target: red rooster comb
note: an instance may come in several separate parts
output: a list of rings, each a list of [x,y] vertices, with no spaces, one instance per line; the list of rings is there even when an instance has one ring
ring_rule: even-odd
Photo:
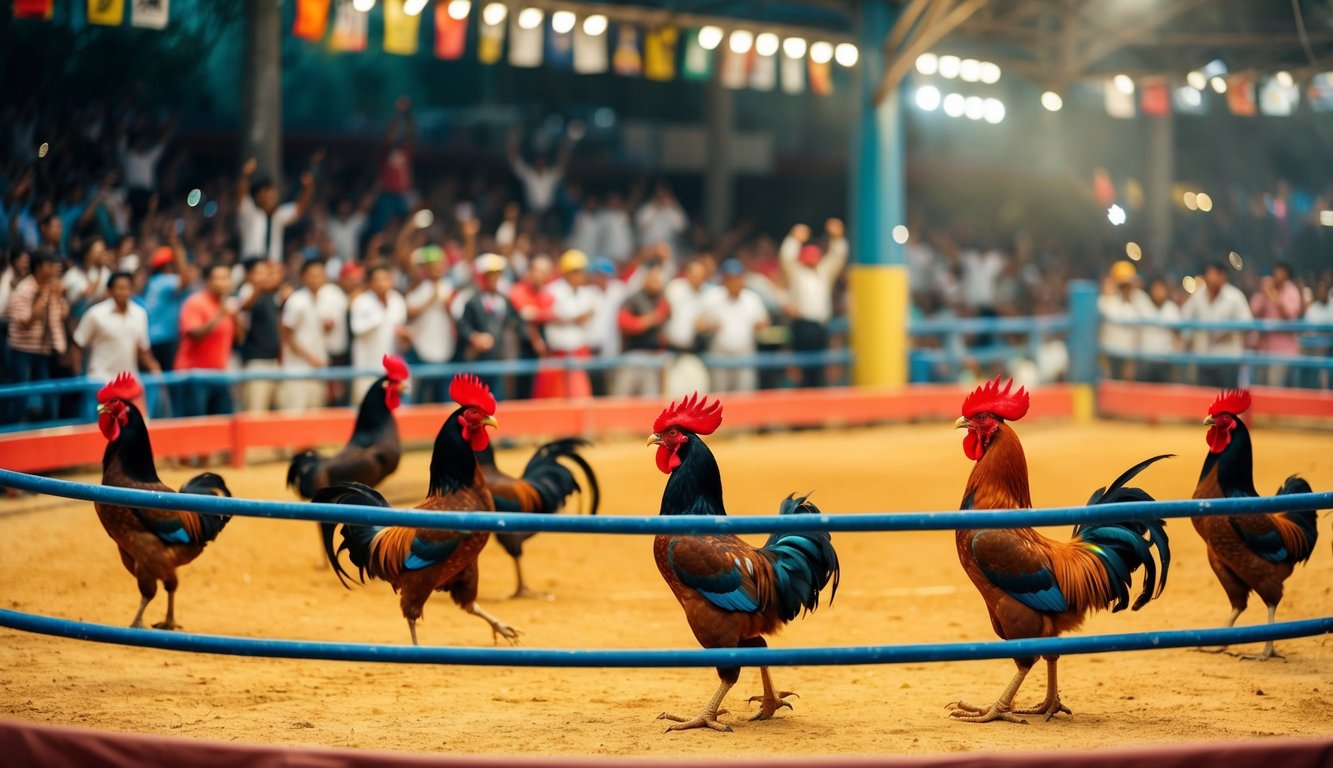
[[[1247,389],[1234,389],[1221,392],[1210,407],[1208,412],[1210,416],[1215,416],[1222,412],[1238,415],[1248,410],[1251,406],[1251,395]]]
[[[1030,405],[1030,397],[1023,387],[1019,387],[1017,391],[1013,391],[1013,379],[1008,380],[1001,390],[1000,385],[1000,376],[992,381],[986,382],[966,397],[962,406],[962,415],[969,419],[982,412],[988,413],[1006,420],[1019,420],[1026,414]]]
[[[97,397],[99,403],[104,404],[112,400],[132,401],[140,396],[143,391],[142,387],[135,377],[128,371],[123,371],[114,378],[99,391]]]
[[[722,407],[719,400],[714,400],[712,404],[708,404],[706,396],[700,396],[697,392],[670,405],[662,411],[654,422],[653,429],[654,433],[660,433],[670,426],[675,425],[700,435],[712,434],[720,425],[722,420]]]
[[[399,355],[387,354],[383,356],[382,363],[388,379],[393,382],[400,383],[408,379],[410,374],[409,366]]]
[[[474,374],[460,374],[455,376],[450,385],[450,396],[453,400],[461,405],[478,407],[489,415],[494,415],[496,410],[496,401],[488,386]]]

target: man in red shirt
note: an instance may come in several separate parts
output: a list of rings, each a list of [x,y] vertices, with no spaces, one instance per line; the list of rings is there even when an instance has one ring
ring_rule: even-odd
[[[525,278],[513,286],[508,296],[512,305],[526,323],[532,335],[543,337],[546,324],[554,318],[555,296],[549,291],[549,284],[553,275],[554,267],[552,260],[544,255],[536,255],[530,260]],[[526,400],[532,396],[536,375],[527,373],[515,377],[515,397]],[[540,357],[528,334],[520,334],[518,355],[520,359],[534,360]]]
[[[180,322],[181,340],[175,363],[175,370],[198,369],[208,371],[223,371],[228,367],[235,334],[235,318],[237,303],[232,296],[232,268],[222,264],[212,264],[207,271],[205,287],[191,295],[182,305]],[[232,412],[231,384],[223,382],[204,382],[186,385],[186,416],[197,416]]]

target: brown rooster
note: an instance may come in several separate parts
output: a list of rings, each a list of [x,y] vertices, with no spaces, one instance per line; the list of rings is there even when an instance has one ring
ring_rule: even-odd
[[[597,514],[600,502],[600,490],[596,475],[589,464],[577,451],[588,443],[578,438],[563,438],[543,445],[534,453],[525,466],[521,477],[515,478],[496,468],[493,447],[476,452],[488,487],[494,495],[497,511],[553,514],[561,511],[570,495],[584,490],[570,469],[559,461],[563,457],[581,469],[590,494],[589,514]],[[514,596],[553,600],[552,596],[532,590],[525,583],[521,562],[524,542],[537,534],[533,533],[497,533],[495,537],[514,561],[517,585]]]
[[[337,554],[347,551],[363,582],[366,575],[389,582],[399,595],[402,614],[408,622],[413,644],[417,644],[416,622],[422,617],[424,604],[434,591],[446,591],[462,609],[485,620],[492,628],[494,637],[516,642],[519,632],[482,610],[476,601],[479,575],[477,558],[489,539],[489,534],[394,526],[362,526],[342,524],[342,544],[334,551],[335,523],[321,523],[325,552],[345,587],[350,576],[340,563]],[[440,511],[494,511],[493,497],[486,485],[474,451],[486,448],[490,439],[485,427],[495,427],[496,401],[484,383],[473,375],[459,375],[451,382],[450,395],[460,406],[445,421],[438,433],[433,450],[427,498],[416,509]],[[314,502],[390,506],[379,493],[361,483],[337,483],[315,493]]]
[[[1165,585],[1170,557],[1163,520],[1146,522],[1101,523],[1075,526],[1072,540],[1049,540],[1031,528],[957,530],[956,541],[960,562],[986,604],[994,631],[1003,639],[1050,637],[1078,628],[1089,611],[1108,608],[1116,612],[1130,605],[1131,574],[1141,566],[1145,569],[1143,589],[1131,606],[1135,611],[1160,594]],[[961,508],[977,510],[1031,508],[1026,457],[1016,434],[1005,422],[1020,419],[1029,409],[1029,396],[1023,388],[1014,393],[1012,380],[1001,390],[998,378],[979,387],[965,399],[956,427],[965,428],[964,453],[976,463],[968,480]],[[1046,656],[1048,676],[1045,700],[1032,708],[1012,709],[1014,697],[1036,660],[1031,657],[1014,659],[1019,670],[996,702],[987,708],[959,702],[950,703],[952,717],[969,722],[1007,721],[1024,723],[1019,714],[1045,715],[1046,719],[1070,711],[1060,700],[1057,682],[1057,656]],[[1148,493],[1124,485],[1150,464],[1168,456],[1156,456],[1131,468],[1106,488],[1093,493],[1088,505],[1152,500]],[[1160,582],[1151,549],[1155,545],[1161,561]]]
[[[772,635],[801,614],[816,609],[821,591],[833,580],[828,602],[834,601],[840,578],[839,560],[828,532],[773,533],[763,547],[755,547],[733,535],[659,535],[654,540],[654,555],[659,571],[681,606],[698,643],[707,648],[766,647],[765,635]],[[669,476],[660,504],[660,515],[725,515],[720,471],[715,458],[700,436],[711,434],[721,425],[721,403],[710,404],[696,395],[668,407],[656,418],[648,445],[657,445],[657,467]],[[705,727],[728,732],[733,728],[717,721],[722,701],[740,677],[737,667],[718,667],[721,683],[700,714],[691,718],[662,712],[659,718],[676,722],[667,731]],[[767,667],[760,667],[763,695],[750,698],[761,705],[753,720],[769,720],[781,707],[792,708],[785,698],[795,694],[775,690]],[[821,514],[805,497],[789,496],[780,503],[779,514]]]
[[[157,582],[161,581],[169,597],[165,621],[153,625],[156,629],[181,630],[174,617],[174,598],[178,585],[176,569],[195,560],[227,523],[230,517],[169,510],[135,508],[98,502],[94,506],[103,527],[117,545],[123,565],[138,581],[141,601],[130,627],[142,628],[145,609],[156,594]],[[108,442],[103,459],[103,485],[171,493],[172,489],[160,481],[156,470],[147,428],[139,409],[132,403],[143,394],[142,386],[130,373],[124,371],[98,392],[98,427]],[[181,493],[232,496],[222,478],[214,473],[201,473],[181,487]]]
[[[382,362],[386,373],[376,381],[363,397],[351,437],[343,449],[331,457],[321,457],[315,450],[306,450],[292,458],[287,475],[287,485],[297,491],[302,498],[310,499],[320,489],[337,482],[357,482],[375,487],[397,469],[402,453],[399,434],[393,412],[401,403],[402,394],[407,388],[409,369],[406,363],[397,355],[385,355]]]
[[[1230,601],[1232,611],[1225,626],[1232,627],[1247,605],[1250,591],[1256,592],[1268,608],[1268,623],[1274,623],[1276,610],[1283,596],[1285,582],[1297,564],[1308,560],[1317,541],[1317,510],[1302,510],[1257,515],[1193,517],[1193,525],[1206,543],[1209,562]],[[1240,415],[1249,409],[1252,399],[1247,389],[1222,392],[1212,404],[1204,423],[1210,427],[1206,437],[1209,448],[1193,498],[1258,498],[1253,481],[1253,452],[1250,434]],[[1312,492],[1309,483],[1294,474],[1277,490],[1278,495]],[[1240,658],[1263,660],[1278,657],[1271,639],[1259,655]]]

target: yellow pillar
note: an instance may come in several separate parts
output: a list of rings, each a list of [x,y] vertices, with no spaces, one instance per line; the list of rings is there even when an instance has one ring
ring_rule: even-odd
[[[905,265],[853,264],[849,271],[850,309],[850,341],[854,359],[852,380],[855,385],[872,387],[899,386],[908,382],[908,338],[907,329],[909,305],[908,275]]]

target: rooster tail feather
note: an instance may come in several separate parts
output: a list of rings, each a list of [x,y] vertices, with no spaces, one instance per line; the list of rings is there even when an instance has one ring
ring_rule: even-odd
[[[1073,533],[1085,543],[1105,570],[1111,594],[1106,595],[1106,605],[1114,612],[1128,607],[1137,611],[1150,600],[1160,596],[1165,587],[1170,563],[1169,539],[1162,519],[1075,525]],[[1160,460],[1173,457],[1172,453],[1152,457],[1132,467],[1121,475],[1108,488],[1095,490],[1087,504],[1094,505],[1154,500],[1151,495],[1139,488],[1126,485],[1147,467]],[[1129,601],[1133,571],[1144,568],[1142,590],[1131,605]]]
[[[370,562],[372,544],[383,526],[360,526],[342,523],[342,543],[335,551],[333,543],[334,531],[338,523],[320,523],[326,553],[341,582],[346,586],[351,576],[341,565],[337,554],[347,550],[351,562],[358,567],[358,579],[364,584],[365,573]],[[354,482],[343,482],[318,490],[311,502],[320,503],[345,504],[382,507],[386,508],[390,506],[380,493],[366,485]]]
[[[233,497],[221,476],[211,472],[204,472],[188,480],[180,489],[181,493],[227,497]],[[232,515],[221,515],[205,513],[197,513],[199,521],[199,533],[197,543],[203,544],[214,540],[231,519]]]
[[[1307,562],[1317,542],[1317,509],[1285,511],[1276,515],[1293,525],[1278,528],[1283,537],[1292,564]],[[1313,492],[1310,484],[1299,476],[1293,475],[1288,477],[1277,491],[1277,495],[1305,494]]]
[[[1152,464],[1165,458],[1174,458],[1175,454],[1162,454],[1142,461],[1124,472],[1107,488],[1099,489],[1093,493],[1088,502],[1089,506],[1097,504],[1112,503],[1131,501],[1152,501],[1153,499],[1140,489],[1131,487],[1125,487],[1127,483]]]
[[[560,459],[565,458],[580,468],[585,478],[591,498],[591,514],[596,514],[600,501],[600,490],[594,471],[584,458],[578,453],[578,449],[588,445],[587,441],[577,438],[563,438],[542,445],[529,460],[523,470],[522,479],[528,482],[540,495],[542,504],[539,512],[552,513],[558,511],[573,492],[582,492],[583,488],[569,468],[560,463]]]
[[[287,487],[297,490],[300,495],[305,498],[312,498],[317,490],[311,487],[313,476],[321,460],[320,455],[313,450],[306,450],[294,456],[289,466],[286,481]]]
[[[829,533],[825,531],[773,533],[761,550],[773,565],[774,587],[779,616],[784,621],[791,621],[804,611],[813,611],[818,607],[820,592],[832,581],[829,602],[831,606],[840,582],[840,564]],[[780,503],[779,514],[822,514],[818,508],[808,500],[808,494],[803,496],[790,495]]]

